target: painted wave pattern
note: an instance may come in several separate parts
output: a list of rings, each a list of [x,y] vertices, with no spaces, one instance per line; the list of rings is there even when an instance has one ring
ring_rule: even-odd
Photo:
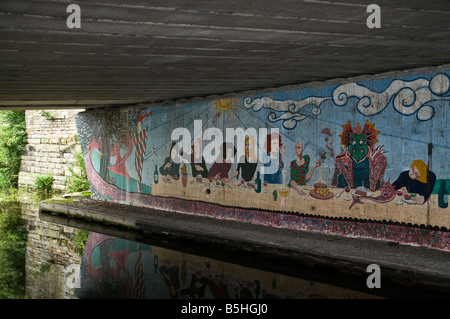
[[[340,85],[335,88],[330,97],[320,97],[310,96],[298,101],[292,100],[276,100],[267,96],[253,99],[249,97],[244,98],[244,107],[257,112],[263,109],[271,110],[266,118],[271,122],[282,121],[283,128],[290,129],[294,129],[298,123],[312,115],[319,115],[321,111],[320,108],[323,102],[331,100],[336,106],[345,106],[351,98],[356,100],[356,109],[362,114],[366,116],[371,116],[380,113],[391,103],[395,111],[405,116],[415,115],[419,121],[426,121],[431,119],[435,115],[434,105],[443,101],[450,101],[450,79],[448,75],[444,73],[435,74],[430,80],[424,78],[420,78],[412,81],[396,80],[392,81],[386,89],[380,92],[375,91],[355,82]],[[312,105],[311,114],[306,114],[305,108]]]
[[[310,116],[303,113],[306,106],[313,105],[312,114],[316,115],[320,114],[320,105],[325,101],[331,99],[327,97],[308,97],[299,101],[289,100],[276,100],[270,97],[265,96],[260,98],[253,99],[247,96],[244,100],[244,108],[251,109],[254,111],[259,111],[262,109],[266,109],[270,110],[267,118],[271,123],[281,121],[285,129],[294,129],[299,121],[302,121]],[[281,113],[281,115],[277,115],[277,113]]]

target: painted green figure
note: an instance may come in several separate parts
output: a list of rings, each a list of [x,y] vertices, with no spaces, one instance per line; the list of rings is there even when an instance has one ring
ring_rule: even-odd
[[[369,188],[370,187],[369,182],[369,160],[366,156],[361,162],[354,162],[353,165],[353,177],[354,185],[355,187],[364,186],[365,188]]]
[[[348,145],[348,149],[351,155],[355,160],[358,163],[367,156],[369,150],[367,144],[367,136],[364,134],[352,134],[350,138],[350,144]]]
[[[354,159],[353,164],[353,179],[355,187],[363,186],[369,189],[369,160],[367,156],[369,150],[367,144],[367,138],[365,134],[353,134],[350,139],[352,141],[348,147],[349,152]]]
[[[335,171],[332,180],[331,185],[337,187],[343,188],[348,186],[352,188],[363,186],[368,189],[375,190],[381,188],[384,183],[384,174],[387,164],[386,158],[383,154],[385,151],[378,147],[374,149],[379,131],[375,130],[374,125],[367,121],[362,128],[358,122],[356,127],[352,127],[349,120],[343,127],[343,131],[341,135],[341,144],[346,147],[335,159]]]

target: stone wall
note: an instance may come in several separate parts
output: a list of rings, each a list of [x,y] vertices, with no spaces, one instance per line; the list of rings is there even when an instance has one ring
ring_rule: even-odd
[[[21,168],[19,175],[19,187],[34,187],[35,180],[37,176],[49,173],[54,177],[53,189],[62,191],[66,190],[65,179],[69,172],[66,165],[74,165],[74,152],[80,150],[78,141],[76,128],[74,122],[74,115],[81,111],[77,110],[50,110],[45,112],[36,110],[30,110],[26,111],[26,122],[28,141],[25,152],[22,157]]]
[[[39,217],[39,211],[37,202],[31,198],[21,198],[22,215],[27,224],[28,236],[26,255],[26,299],[75,299],[75,284],[69,285],[68,283],[80,268],[81,264],[81,258],[74,250],[73,242],[77,229],[43,221]]]

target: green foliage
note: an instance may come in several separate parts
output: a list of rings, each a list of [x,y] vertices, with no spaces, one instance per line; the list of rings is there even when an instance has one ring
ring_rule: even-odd
[[[42,110],[39,113],[40,115],[50,121],[56,120],[55,119],[53,115],[50,111],[46,111]]]
[[[52,187],[54,180],[53,176],[49,173],[48,173],[44,175],[37,176],[35,180],[35,188],[38,190],[45,191],[49,192],[52,188]]]
[[[26,250],[27,232],[21,216],[21,209],[19,203],[15,202],[1,202],[0,207],[0,266],[0,298],[19,299],[25,298],[25,262]]]
[[[74,155],[76,163],[75,168],[69,165],[68,164],[68,168],[70,175],[66,179],[66,184],[68,188],[68,193],[78,192],[82,191],[89,190],[90,187],[88,179],[83,156],[81,152],[75,152]]]
[[[53,260],[47,260],[47,261],[41,264],[38,271],[35,272],[32,277],[32,282],[33,282],[39,278],[41,276],[47,275],[51,271],[52,265],[54,265],[55,264]]]
[[[74,238],[74,242],[73,240],[74,246],[74,251],[79,254],[80,257],[84,257],[83,256],[85,250],[85,247],[87,240],[89,232],[85,230],[79,229],[78,229]]]
[[[0,189],[17,188],[18,184],[18,176],[20,169],[21,155],[24,150],[27,141],[25,117],[25,111],[16,111],[8,110],[6,111],[0,111]]]

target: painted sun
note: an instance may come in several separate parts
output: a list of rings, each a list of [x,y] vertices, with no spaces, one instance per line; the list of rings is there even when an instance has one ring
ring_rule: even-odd
[[[224,98],[222,99],[217,99],[215,104],[213,107],[213,108],[217,108],[219,117],[222,113],[222,112],[226,112],[228,116],[229,114],[230,116],[230,109],[236,109],[237,102],[239,102],[236,99],[232,98]]]

